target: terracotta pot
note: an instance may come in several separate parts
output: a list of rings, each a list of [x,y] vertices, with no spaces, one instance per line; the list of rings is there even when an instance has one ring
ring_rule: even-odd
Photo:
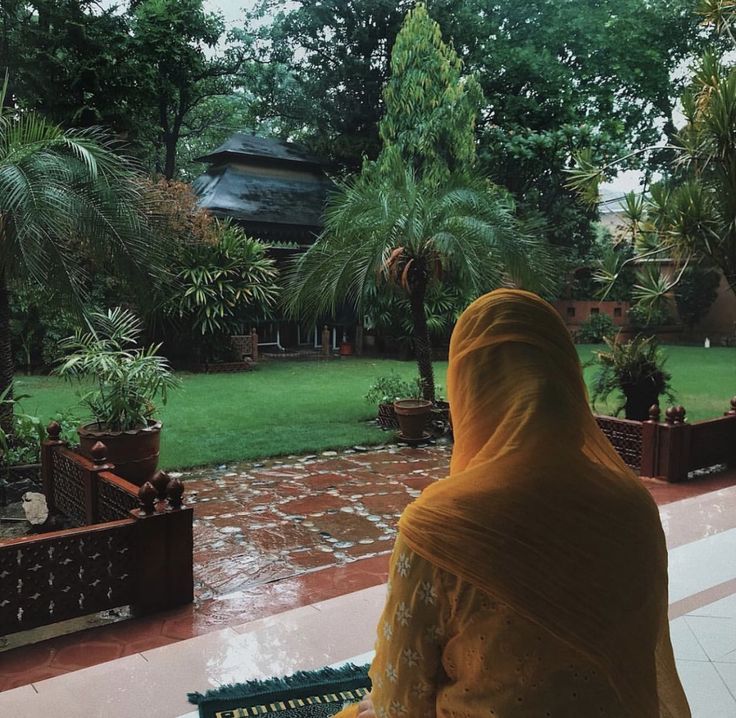
[[[421,399],[401,399],[394,402],[394,409],[398,419],[401,435],[405,438],[411,440],[418,440],[423,438],[431,415],[432,407],[432,402]]]
[[[349,342],[342,342],[340,346],[339,352],[340,356],[349,356],[353,354],[353,345]]]
[[[151,479],[156,470],[159,461],[161,422],[151,420],[146,428],[123,431],[111,431],[95,423],[88,424],[78,428],[81,452],[89,457],[94,444],[100,441],[107,447],[107,460],[114,465],[114,473],[134,484],[140,486]]]

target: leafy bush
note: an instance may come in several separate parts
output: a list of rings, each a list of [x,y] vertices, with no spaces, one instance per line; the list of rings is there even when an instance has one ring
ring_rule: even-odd
[[[0,467],[6,467],[38,463],[40,459],[41,442],[45,439],[45,430],[40,418],[17,410],[22,399],[29,398],[25,394],[11,400],[7,398],[11,389],[6,389],[0,396],[0,404],[16,406],[13,417],[13,432],[7,435],[0,426]],[[60,438],[64,441],[72,441],[79,421],[73,414],[59,412],[52,418],[61,426],[61,434]]]
[[[604,401],[614,392],[618,392],[625,398],[615,410],[617,416],[626,405],[626,401],[632,392],[646,385],[656,390],[657,396],[665,395],[673,402],[674,398],[670,385],[671,375],[663,369],[666,359],[662,354],[655,338],[638,335],[628,342],[617,342],[608,338],[604,338],[609,350],[595,352],[595,358],[587,364],[598,364],[599,370],[594,378],[591,395],[593,406],[600,401]]]
[[[577,341],[581,343],[600,343],[604,341],[605,337],[610,337],[616,334],[616,328],[612,318],[606,314],[598,313],[600,314],[593,314],[581,325],[576,334]]]
[[[162,288],[166,294],[160,302],[166,322],[174,325],[169,333],[186,342],[189,351],[194,347],[199,354],[199,360],[210,361],[226,357],[221,355],[223,350],[230,350],[229,335],[243,333],[250,323],[267,317],[278,297],[277,272],[274,260],[266,255],[266,245],[245,235],[241,229],[227,222],[217,222],[216,241],[210,244],[201,242],[181,246],[172,268],[177,280]]]
[[[376,406],[380,404],[391,403],[397,399],[414,398],[421,398],[422,394],[422,388],[421,379],[418,377],[410,381],[405,380],[400,376],[396,372],[386,376],[378,377],[371,386],[365,396],[365,400],[369,403]]]
[[[97,424],[115,432],[145,427],[157,410],[154,402],[158,397],[165,404],[168,391],[178,386],[179,382],[172,372],[165,358],[157,354],[160,345],[152,345],[146,348],[136,348],[142,329],[140,322],[129,310],[116,308],[107,312],[95,312],[90,315],[90,330],[85,333],[80,331],[60,344],[68,353],[56,370],[59,375],[71,380],[91,379],[97,386],[82,395],[82,404],[88,407]]]
[[[629,309],[628,314],[629,321],[634,328],[639,329],[653,329],[665,325],[672,324],[674,320],[672,313],[667,306],[659,305],[655,305],[647,306],[643,304],[636,304]]]

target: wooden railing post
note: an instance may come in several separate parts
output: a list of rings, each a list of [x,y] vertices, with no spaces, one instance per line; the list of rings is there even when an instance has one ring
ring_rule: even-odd
[[[690,457],[691,427],[685,420],[686,410],[681,406],[667,408],[666,414],[666,423],[661,426],[661,432],[659,436],[658,469],[657,474],[669,482],[677,482],[685,480],[688,474]]]
[[[167,501],[158,500],[157,490],[150,482],[146,482],[139,491],[140,509],[131,513],[138,519],[135,526],[134,554],[136,561],[132,609],[138,616],[188,603],[193,600],[193,510],[182,505],[183,486],[178,479],[171,479],[166,488]]]
[[[53,452],[65,444],[60,439],[61,426],[55,421],[51,421],[46,429],[48,438],[42,442],[41,451],[41,472],[43,491],[45,495],[49,513],[55,512],[54,498]]]
[[[252,341],[251,350],[253,362],[257,362],[259,353],[258,344],[259,338],[255,327],[253,327],[251,333],[251,343]]]
[[[329,357],[331,353],[330,344],[330,333],[329,326],[325,325],[322,331],[322,356]]]
[[[112,471],[115,467],[111,464],[107,463],[107,447],[103,442],[99,441],[92,446],[90,452],[91,458],[94,464],[93,468],[83,471],[86,523],[89,525],[96,524],[99,519],[98,490],[99,474],[104,471]]]
[[[649,477],[655,477],[658,473],[659,430],[660,408],[656,404],[649,408],[649,419],[642,424],[641,461],[639,475]]]

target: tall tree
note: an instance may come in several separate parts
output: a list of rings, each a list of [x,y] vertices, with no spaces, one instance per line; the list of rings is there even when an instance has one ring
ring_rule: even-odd
[[[435,389],[426,305],[427,291],[434,283],[448,279],[474,294],[491,288],[508,276],[527,286],[546,275],[543,263],[547,256],[534,239],[519,229],[510,197],[472,174],[475,159],[474,124],[481,93],[471,77],[462,77],[460,62],[454,50],[443,42],[440,31],[422,3],[409,12],[394,46],[391,63],[392,75],[385,92],[386,113],[379,126],[384,145],[377,160],[365,162],[360,176],[341,187],[327,210],[325,231],[308,251],[296,259],[287,282],[287,310],[316,319],[322,312],[334,312],[338,301],[348,300],[360,308],[376,275],[398,286],[409,300],[414,334],[414,347],[425,399],[435,401]]]
[[[221,14],[205,12],[202,0],[143,0],[135,7],[131,29],[130,51],[149,68],[145,83],[158,131],[157,170],[168,179],[175,177],[178,142],[193,131],[185,126],[195,109],[214,96],[228,95],[233,91],[234,77],[243,62],[242,46],[234,41],[220,56],[214,52],[226,32]],[[148,99],[144,92],[141,99]]]
[[[462,76],[462,63],[454,49],[443,42],[439,24],[431,20],[424,4],[419,4],[409,12],[393,47],[390,66],[391,74],[383,93],[385,112],[378,125],[382,146],[377,164],[400,162],[414,171],[421,179],[438,184],[446,180],[454,173],[470,170],[476,159],[475,121],[483,99],[478,83],[473,76]]]
[[[0,393],[12,399],[13,357],[10,342],[8,281],[31,279],[46,287],[56,287],[79,299],[83,292],[84,278],[78,260],[80,249],[92,252],[122,275],[147,274],[160,263],[159,257],[165,250],[148,239],[149,208],[145,206],[130,162],[114,152],[110,140],[98,130],[65,131],[32,113],[0,110]],[[3,404],[1,418],[5,432],[12,431],[12,405]]]

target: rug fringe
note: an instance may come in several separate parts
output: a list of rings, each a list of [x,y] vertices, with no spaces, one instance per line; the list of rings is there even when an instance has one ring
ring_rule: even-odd
[[[363,673],[367,676],[370,665],[358,666],[354,664],[347,664],[339,668],[326,667],[315,671],[300,671],[294,674],[279,678],[275,677],[262,680],[256,680],[243,683],[225,685],[203,693],[197,692],[187,693],[189,703],[197,705],[204,701],[220,699],[238,698],[245,693],[252,696],[262,693],[270,693],[288,689],[306,687],[313,683],[329,681],[337,681],[343,679],[354,678]]]

